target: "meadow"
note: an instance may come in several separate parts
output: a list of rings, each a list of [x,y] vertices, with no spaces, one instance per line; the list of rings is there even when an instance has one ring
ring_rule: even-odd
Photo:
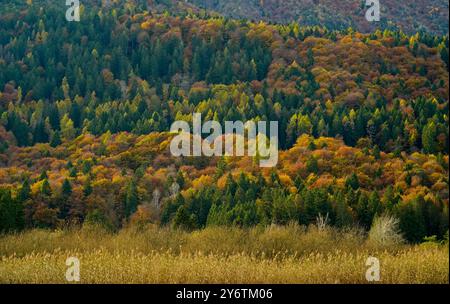
[[[124,229],[116,234],[94,227],[53,231],[36,230],[0,236],[0,283],[67,283],[65,276],[67,268],[65,262],[68,257],[77,257],[80,261],[81,283],[273,283],[330,283],[334,284],[353,283],[369,283],[366,278],[366,262],[369,257],[376,257],[380,262],[380,283],[408,284],[413,283],[433,283],[444,284],[449,282],[449,258],[448,243],[428,242],[413,246],[400,241],[379,240],[372,234],[367,234],[355,228],[342,230],[327,227],[322,229],[312,226],[308,228],[296,225],[257,227],[249,229],[213,227],[198,231],[190,232],[152,226]]]

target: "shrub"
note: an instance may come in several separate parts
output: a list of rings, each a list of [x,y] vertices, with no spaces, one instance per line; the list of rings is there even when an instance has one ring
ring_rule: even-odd
[[[401,235],[399,227],[399,220],[393,216],[387,215],[382,215],[374,219],[372,226],[370,230],[368,239],[369,243],[380,246],[393,246],[398,245],[404,242],[403,236]]]

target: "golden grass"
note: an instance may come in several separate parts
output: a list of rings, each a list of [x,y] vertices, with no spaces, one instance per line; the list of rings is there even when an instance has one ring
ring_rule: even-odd
[[[112,234],[94,228],[53,232],[38,230],[0,237],[0,283],[67,283],[65,278],[67,257],[75,256],[81,261],[81,283],[368,283],[365,276],[368,267],[364,264],[369,256],[377,257],[381,264],[381,283],[449,283],[449,259],[448,246],[431,244],[413,246],[401,245],[386,247],[370,245],[359,231],[338,231],[330,229],[322,231],[312,228],[307,230],[297,226],[258,228],[245,230],[234,228],[211,228],[191,233],[151,227],[143,231],[128,229]]]

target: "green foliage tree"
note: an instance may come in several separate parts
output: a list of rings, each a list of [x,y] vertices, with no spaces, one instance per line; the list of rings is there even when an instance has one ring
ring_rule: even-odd
[[[354,190],[360,189],[359,188],[360,186],[358,176],[354,173],[353,173],[347,178],[345,183],[346,187],[350,187]]]
[[[5,189],[0,189],[0,232],[7,232],[21,230],[24,226],[23,209],[23,205],[17,200],[12,197],[10,191]]]
[[[131,180],[128,185],[127,187],[125,199],[125,213],[128,218],[131,215],[135,212],[136,212],[139,201],[136,182],[133,180]]]

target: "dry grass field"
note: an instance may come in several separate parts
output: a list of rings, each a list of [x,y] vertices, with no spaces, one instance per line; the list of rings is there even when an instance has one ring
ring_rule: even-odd
[[[0,236],[0,283],[67,283],[65,276],[67,268],[65,262],[68,257],[77,257],[81,264],[80,271],[81,283],[366,283],[366,259],[371,256],[378,258],[380,262],[381,283],[449,283],[449,257],[448,244],[429,243],[418,245],[379,243],[357,230],[339,231],[331,229],[304,228],[295,226],[245,229],[231,228],[210,228],[192,233],[154,227],[149,227],[140,230],[127,229],[115,234],[95,228],[51,232],[43,230],[36,230],[19,234]]]

